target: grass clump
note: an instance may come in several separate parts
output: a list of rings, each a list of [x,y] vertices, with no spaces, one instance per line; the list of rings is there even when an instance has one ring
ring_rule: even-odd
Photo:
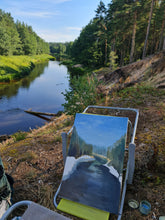
[[[165,91],[163,90],[158,89],[153,87],[141,84],[136,86],[125,88],[116,93],[116,96],[120,98],[121,101],[128,102],[126,101],[130,102],[131,100],[131,105],[135,107],[136,106],[140,105],[144,105],[147,101],[148,103],[149,96],[152,101],[153,101],[157,99],[157,97],[161,97],[165,96]]]
[[[57,142],[61,143],[62,141],[61,135],[55,137],[55,141],[57,144]]]
[[[26,138],[27,134],[28,133],[20,131],[18,132],[17,132],[14,134],[12,136],[14,140],[14,141],[18,141],[23,140]]]
[[[30,162],[32,160],[37,158],[37,156],[34,152],[30,151],[28,151],[24,153],[22,159],[21,157],[21,161],[26,161]]]

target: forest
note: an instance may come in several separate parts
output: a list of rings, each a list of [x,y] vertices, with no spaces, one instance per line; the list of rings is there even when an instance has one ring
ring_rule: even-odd
[[[32,27],[18,21],[16,22],[15,23],[10,13],[6,13],[0,9],[0,55],[8,56],[15,55],[32,55],[45,54],[49,54],[49,44],[47,43],[42,39],[33,31]]]
[[[133,62],[160,51],[165,47],[164,39],[165,15],[165,0],[113,0],[106,6],[102,0],[95,11],[95,16],[82,30],[78,38],[74,42],[66,43],[66,53],[68,53],[75,62],[83,64],[87,66],[99,67],[102,66],[108,66],[115,70],[116,66],[122,66]]]
[[[72,42],[60,43],[47,43],[42,39],[33,31],[32,27],[18,21],[14,22],[14,21],[10,13],[6,13],[0,9],[0,55],[31,55],[49,53],[49,52],[58,59],[62,58],[65,59],[67,54],[76,62],[92,67],[109,66],[113,70],[118,66],[122,66],[133,62],[160,51],[165,47],[165,38],[164,34],[165,20],[165,0],[112,0],[107,6],[101,0],[95,11],[95,16],[82,30],[78,38]]]

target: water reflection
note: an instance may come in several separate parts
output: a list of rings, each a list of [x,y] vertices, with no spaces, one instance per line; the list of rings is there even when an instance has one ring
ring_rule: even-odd
[[[28,131],[29,127],[33,129],[37,126],[42,126],[45,122],[44,120],[28,114],[23,111],[30,108],[34,111],[56,113],[63,110],[62,104],[65,102],[64,97],[61,93],[69,89],[68,75],[67,71],[67,67],[63,65],[59,65],[59,62],[55,61],[50,61],[47,63],[41,64],[36,66],[29,76],[17,82],[12,83],[8,84],[1,84],[0,87],[0,135],[5,134],[10,134],[15,132],[19,130]]]
[[[31,83],[38,77],[42,74],[44,73],[44,69],[48,66],[48,62],[40,64],[38,64],[32,71],[29,76],[26,77],[20,80],[21,81],[6,83],[0,84],[0,98],[4,97],[9,98],[18,94],[18,91],[20,87],[25,88],[29,88]]]

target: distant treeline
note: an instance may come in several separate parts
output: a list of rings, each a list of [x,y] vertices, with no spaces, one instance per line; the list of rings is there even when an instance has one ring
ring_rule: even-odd
[[[160,51],[160,50],[165,49],[165,0],[112,0],[106,7],[102,0],[95,11],[95,16],[82,30],[78,38],[73,42],[66,44],[66,51],[75,61],[75,62],[94,67],[106,65],[106,66],[115,67],[114,63],[116,62],[119,67],[127,64],[133,62]]]
[[[9,55],[29,55],[48,54],[49,52],[49,44],[47,43],[42,39],[33,31],[32,27],[18,21],[15,23],[10,13],[6,13],[0,9],[0,55],[4,55],[8,56]]]
[[[50,52],[52,56],[53,56],[58,60],[65,59],[70,53],[70,44],[71,46],[72,42],[61,43],[55,42],[50,42],[49,44],[50,48]]]

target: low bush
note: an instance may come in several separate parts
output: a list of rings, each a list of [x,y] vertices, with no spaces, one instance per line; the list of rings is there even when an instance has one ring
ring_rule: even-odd
[[[63,103],[65,114],[75,115],[76,112],[81,112],[89,105],[97,104],[96,103],[99,95],[97,93],[96,88],[98,83],[97,79],[92,76],[93,77],[90,77],[87,75],[80,77],[73,77],[71,80],[72,89],[62,94],[64,94],[66,103],[64,105]]]
[[[26,138],[27,134],[26,132],[18,131],[20,132],[16,132],[16,133],[12,135],[13,139],[16,141],[24,140]]]

